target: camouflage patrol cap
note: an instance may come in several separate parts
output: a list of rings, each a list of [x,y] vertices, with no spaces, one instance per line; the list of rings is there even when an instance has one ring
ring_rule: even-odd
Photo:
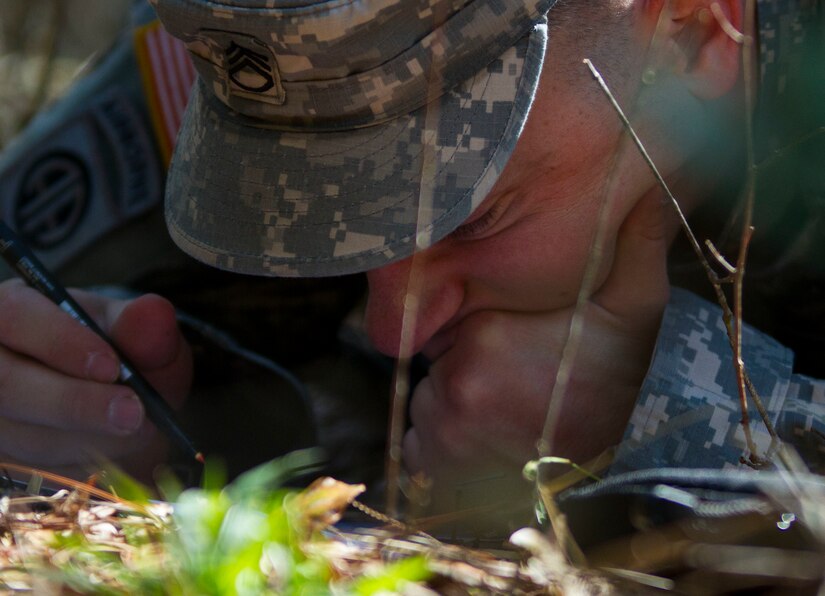
[[[522,129],[537,86],[547,39],[546,14],[556,0],[151,0],[166,30],[186,43],[199,74],[180,132],[167,183],[166,216],[171,235],[180,247],[198,259],[221,268],[260,275],[325,276],[367,270],[407,256],[438,241],[460,225],[487,195],[511,154]]]

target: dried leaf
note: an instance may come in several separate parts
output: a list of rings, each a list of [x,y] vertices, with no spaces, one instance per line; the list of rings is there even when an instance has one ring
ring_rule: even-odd
[[[312,533],[326,528],[339,521],[343,512],[366,488],[363,484],[351,485],[334,479],[330,477],[322,477],[316,480],[293,500],[294,507],[301,519],[300,526],[305,527]]]

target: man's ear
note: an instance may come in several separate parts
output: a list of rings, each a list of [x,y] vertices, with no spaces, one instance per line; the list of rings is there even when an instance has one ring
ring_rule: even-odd
[[[698,98],[708,100],[723,96],[736,85],[739,75],[741,47],[725,30],[720,20],[727,20],[738,32],[743,30],[743,0],[654,0],[646,3],[647,9],[655,13],[647,15],[656,19],[657,25],[651,49],[654,53],[664,53],[653,58],[655,63],[669,68],[683,80],[688,90]]]

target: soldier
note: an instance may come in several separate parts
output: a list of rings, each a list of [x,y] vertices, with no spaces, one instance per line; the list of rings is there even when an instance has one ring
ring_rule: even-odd
[[[728,181],[739,143],[734,115],[743,112],[742,50],[733,32],[746,27],[744,2],[525,1],[307,3],[278,8],[257,2],[207,3],[194,0],[155,0],[154,6],[168,31],[185,42],[199,74],[167,181],[166,219],[172,238],[185,252],[213,266],[240,273],[269,276],[333,276],[366,271],[370,290],[363,323],[377,350],[393,356],[425,355],[430,367],[413,391],[403,448],[406,467],[433,477],[436,505],[446,509],[521,492],[520,466],[542,452],[582,462],[622,442],[616,466],[624,469],[660,465],[737,466],[745,448],[728,350],[715,308],[670,286],[666,257],[679,223],[656,180],[582,60],[588,57],[604,76],[685,212],[695,210]],[[55,468],[77,464],[89,449],[149,465],[161,458],[161,447],[134,395],[114,384],[118,363],[109,348],[17,282],[0,285],[3,309],[16,323],[1,327],[0,453]],[[190,354],[170,304],[153,295],[123,303],[83,293],[80,297],[171,402],[183,403],[191,376]],[[792,375],[792,353],[764,335],[748,330],[745,353],[761,372],[754,380],[778,426],[805,432],[821,424],[821,383]],[[792,30],[798,40],[822,25],[819,2],[760,2],[762,81],[770,81],[777,63],[770,39]],[[582,285],[583,334],[561,393],[556,382]]]

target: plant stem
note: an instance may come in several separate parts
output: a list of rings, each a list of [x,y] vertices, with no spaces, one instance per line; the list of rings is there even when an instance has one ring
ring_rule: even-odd
[[[739,386],[740,407],[743,413],[742,422],[748,449],[752,457],[756,457],[756,446],[752,438],[749,423],[747,401],[745,391],[747,387],[772,439],[777,442],[778,437],[774,428],[754,386],[748,377],[741,356],[741,296],[742,278],[750,233],[743,235],[744,251],[740,250],[737,260],[737,267],[732,268],[723,258],[721,262],[733,276],[734,284],[738,283],[738,290],[734,294],[735,300],[738,295],[738,306],[732,311],[722,288],[723,281],[713,269],[708,261],[679,204],[612,93],[601,75],[588,58],[584,62],[610,102],[637,148],[678,215],[682,227],[692,247],[712,286],[723,313],[723,319],[734,355],[734,364]],[[747,223],[749,228],[752,217],[753,201],[751,197]],[[750,152],[752,156],[752,129],[749,125]],[[749,168],[748,176],[750,185],[753,186],[753,174]],[[719,253],[713,248],[712,253]],[[749,163],[754,163],[750,157]]]

